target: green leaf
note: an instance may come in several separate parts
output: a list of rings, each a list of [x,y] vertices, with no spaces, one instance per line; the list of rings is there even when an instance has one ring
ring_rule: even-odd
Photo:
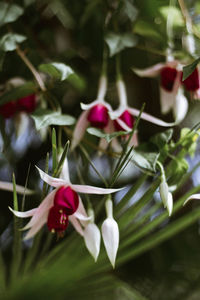
[[[39,130],[45,127],[52,125],[57,125],[62,126],[67,125],[71,125],[75,123],[75,118],[69,115],[61,114],[60,112],[43,109],[38,109],[30,116],[34,119],[35,123],[36,129]]]
[[[172,137],[173,131],[173,129],[169,129],[164,132],[157,134],[150,139],[150,141],[154,144],[160,149],[161,149],[169,142]]]
[[[58,79],[62,81],[68,79],[70,75],[74,74],[74,72],[71,67],[68,66],[63,63],[59,63],[55,62],[54,63],[42,64],[39,66],[39,70],[48,74],[54,78]]]
[[[26,37],[22,35],[13,33],[6,33],[0,40],[0,50],[4,51],[6,52],[15,50],[17,48],[17,44],[20,43],[21,43],[26,40]]]
[[[15,4],[6,3],[4,2],[0,2],[0,26],[4,25],[5,24],[10,23],[15,21],[23,14],[24,10],[19,6]]]
[[[124,0],[124,5],[122,10],[132,22],[135,21],[138,15],[138,11],[136,7],[133,5],[133,1],[131,0]]]
[[[164,6],[160,8],[160,12],[162,16],[166,21],[169,15],[171,15],[172,16],[173,24],[174,27],[183,27],[185,23],[180,10],[174,6]]]
[[[125,135],[130,134],[130,132],[120,131],[109,134],[105,133],[98,129],[97,128],[89,127],[87,130],[88,133],[97,137],[101,138],[105,138],[108,143],[110,143],[111,140],[120,136],[124,136]]]
[[[142,169],[143,169],[153,172],[151,171],[156,172],[156,163],[159,156],[159,153],[153,152],[145,152],[133,149],[131,155],[132,153],[132,157],[131,159],[135,164],[137,166]]]
[[[57,147],[56,132],[54,127],[52,130],[52,154],[53,166],[52,170],[53,168],[53,173],[57,167]]]
[[[155,27],[154,24],[151,23],[143,20],[138,20],[134,26],[133,30],[134,32],[135,33],[144,37],[153,39],[157,41],[162,41],[163,39],[163,37]]]
[[[199,62],[200,62],[200,58],[197,59],[192,63],[188,65],[183,67],[183,77],[182,79],[183,81],[189,77],[193,72],[196,68]]]
[[[112,56],[118,53],[128,47],[133,47],[137,44],[137,40],[136,36],[130,33],[120,34],[118,34],[110,32],[105,36],[105,40],[108,45],[110,52],[110,56]]]
[[[36,92],[35,84],[32,82],[28,82],[18,87],[12,89],[5,93],[1,96],[0,97],[0,105],[2,105],[11,101],[14,101]]]

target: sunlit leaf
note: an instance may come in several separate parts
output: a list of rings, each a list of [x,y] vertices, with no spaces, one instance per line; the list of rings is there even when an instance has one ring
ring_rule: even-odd
[[[172,17],[173,26],[177,27],[181,27],[184,26],[184,20],[180,10],[174,6],[164,6],[160,8],[160,12],[162,16],[163,16],[166,21],[169,15],[173,16]]]
[[[44,109],[39,109],[37,110],[30,116],[34,119],[35,123],[36,129],[39,130],[45,127],[52,125],[57,125],[62,126],[67,125],[71,125],[75,123],[75,118],[69,115],[65,115],[58,112],[53,111]]]
[[[118,34],[110,32],[105,36],[105,40],[108,45],[110,53],[110,56],[112,56],[120,52],[126,48],[133,47],[137,44],[137,38],[134,34],[128,33],[122,34]]]
[[[133,149],[131,155],[132,153],[132,157],[131,160],[139,167],[143,169],[155,172],[156,170],[156,162],[159,156],[159,153],[153,152],[146,152],[140,151]]]
[[[24,10],[19,5],[7,3],[5,2],[0,2],[0,26],[1,26],[7,23],[10,23],[15,21],[23,14]]]
[[[107,139],[105,140],[109,143],[111,140],[120,136],[123,136],[129,134],[129,133],[124,131],[120,131],[109,134],[105,133],[100,130],[96,128],[91,127],[87,129],[87,131],[88,133],[97,137]]]
[[[26,40],[26,37],[22,35],[14,33],[8,33],[1,37],[0,42],[0,50],[4,51],[6,52],[15,50],[17,48],[17,44],[21,43]]]

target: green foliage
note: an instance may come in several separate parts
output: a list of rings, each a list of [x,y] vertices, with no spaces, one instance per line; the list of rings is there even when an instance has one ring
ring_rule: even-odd
[[[36,129],[39,130],[48,126],[53,125],[57,125],[62,126],[67,125],[71,125],[75,123],[75,119],[72,117],[68,115],[61,114],[61,112],[48,110],[49,109],[37,109],[31,116],[33,119],[35,123]]]
[[[200,62],[200,58],[197,59],[190,64],[186,66],[183,67],[183,80],[187,79],[193,72],[196,68],[199,62]]]
[[[130,133],[123,131],[114,132],[110,134],[105,133],[98,129],[93,127],[91,127],[87,129],[87,132],[90,134],[100,138],[104,138],[108,143],[110,143],[112,139],[122,136],[128,135]]]
[[[16,21],[23,13],[24,12],[23,8],[19,6],[19,5],[2,2],[0,2],[0,26],[2,26],[2,25]]]
[[[147,152],[141,151],[134,149],[133,149],[131,153],[132,154],[132,158],[131,159],[134,163],[137,166],[144,170],[150,171],[151,172],[155,172],[156,170],[156,162],[159,156],[159,153],[153,152]]]
[[[26,37],[22,35],[14,33],[8,33],[1,37],[0,42],[0,50],[5,52],[12,51],[16,50],[18,44],[24,42],[26,39]]]
[[[135,35],[131,33],[118,34],[110,32],[111,33],[107,33],[105,37],[105,40],[109,48],[110,55],[111,57],[120,52],[126,48],[133,47],[137,44],[137,39]]]
[[[13,88],[10,90],[4,93],[0,97],[0,104],[2,105],[11,101],[15,101],[19,99],[34,93],[36,92],[36,88],[34,83],[32,82],[26,82],[26,83],[18,87]]]

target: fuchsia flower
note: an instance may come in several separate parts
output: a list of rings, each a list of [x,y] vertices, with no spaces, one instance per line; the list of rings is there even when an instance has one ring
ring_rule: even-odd
[[[165,63],[160,63],[148,68],[141,70],[137,69],[133,69],[136,74],[142,77],[151,77],[160,76],[160,94],[161,110],[163,114],[167,113],[172,109],[175,118],[175,122],[181,122],[184,118],[188,110],[188,103],[186,98],[183,94],[182,86],[184,86],[186,90],[192,93],[193,98],[197,99],[200,98],[200,81],[198,69],[195,69],[194,71],[186,80],[182,81],[182,70],[183,66],[177,61],[169,61]]]
[[[5,119],[13,117],[16,113],[21,112],[31,113],[35,110],[36,106],[36,95],[34,94],[32,94],[25,97],[21,98],[16,101],[13,101],[6,103],[1,106],[0,107],[0,113]]]
[[[108,112],[112,110],[111,106],[107,103],[106,103],[104,99],[105,97],[107,86],[107,81],[106,77],[102,76],[100,79],[98,92],[97,99],[88,105],[86,104],[81,103],[81,107],[83,110],[77,122],[73,135],[71,147],[73,149],[77,146],[83,137],[87,128],[89,124],[94,127],[100,128],[105,130],[105,132],[109,131],[110,125]]]
[[[56,189],[49,193],[39,206],[39,207],[25,212],[21,212],[15,211],[10,208],[13,213],[17,216],[21,218],[32,217],[28,224],[22,229],[29,229],[28,233],[26,234],[25,239],[28,239],[34,236],[42,227],[47,222],[48,229],[52,232],[56,232],[62,236],[68,224],[68,220],[72,223],[76,230],[83,236],[83,232],[81,222],[90,220],[86,213],[80,197],[77,193],[98,194],[108,194],[116,192],[121,189],[108,189],[102,188],[86,185],[80,185],[72,184],[70,180],[69,175],[68,169],[67,160],[65,160],[64,170],[60,175],[65,179],[59,178],[55,178],[50,176],[38,168],[41,179]]]

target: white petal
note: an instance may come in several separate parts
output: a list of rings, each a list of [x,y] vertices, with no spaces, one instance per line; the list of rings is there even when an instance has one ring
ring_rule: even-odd
[[[115,120],[120,117],[127,108],[127,106],[122,106],[120,105],[117,110],[109,112],[109,117],[110,115],[111,120]]]
[[[26,218],[34,215],[37,210],[37,208],[32,209],[27,211],[22,212],[13,210],[11,207],[9,207],[10,211],[16,216],[22,218]]]
[[[102,103],[102,101],[101,101],[97,99],[97,100],[94,101],[88,104],[80,103],[81,109],[84,110],[89,110],[94,106],[100,103]]]
[[[18,185],[16,185],[16,192],[20,194],[31,195],[35,193],[35,192],[29,189],[25,189],[25,187]],[[13,183],[8,182],[0,181],[0,189],[3,190],[9,191],[13,192]]]
[[[138,145],[138,136],[137,132],[135,132],[132,137],[130,141],[129,146],[132,147],[132,146],[137,147]]]
[[[74,216],[78,219],[84,221],[90,221],[91,219],[91,217],[84,216],[84,215],[77,211],[72,215]]]
[[[121,153],[123,149],[122,148],[122,147],[119,143],[117,139],[116,138],[112,140],[111,143],[112,149],[117,153]]]
[[[115,262],[118,249],[119,245],[119,231],[117,222],[112,218],[108,218],[103,222],[102,227],[102,235],[104,243],[108,257],[114,269],[115,265]]]
[[[64,161],[61,173],[60,174],[60,179],[64,179],[65,181],[70,183],[70,179],[69,172],[68,163],[67,156],[64,160]]]
[[[84,240],[87,248],[90,253],[93,257],[95,261],[95,263],[97,259],[99,254],[100,248],[100,231],[98,227],[93,223],[89,223],[85,228],[84,233]]]
[[[62,187],[60,186],[71,184],[65,180],[57,178],[55,178],[47,174],[40,169],[36,166],[37,170],[38,169],[41,179],[47,183],[48,184],[52,186],[57,188],[58,187]]]
[[[99,81],[99,85],[98,90],[97,99],[101,101],[105,101],[104,100],[106,94],[107,88],[107,78],[105,76],[101,76]]]
[[[179,123],[184,119],[187,113],[188,109],[188,103],[187,99],[183,94],[182,90],[181,89],[176,97],[175,102],[173,107],[173,111],[174,117],[176,122]]]
[[[80,142],[84,136],[86,130],[89,124],[89,123],[88,119],[87,121],[88,111],[83,111],[85,112],[82,112],[77,122],[73,133],[71,145],[71,150],[74,150],[75,148]]]
[[[50,209],[53,205],[54,198],[55,194],[57,191],[57,189],[54,190],[46,196],[46,197],[38,207],[35,212],[33,216],[29,222],[26,225],[23,229],[25,230],[26,229],[30,228],[35,225],[42,220],[44,220],[44,224],[47,221],[48,215]]]
[[[74,191],[82,193],[91,194],[108,194],[116,192],[124,188],[116,189],[102,188],[86,185],[80,185],[72,184],[71,186]]]
[[[168,186],[166,182],[164,181],[162,182],[161,183],[159,189],[161,199],[164,205],[165,208],[167,206],[168,196],[169,191],[168,190]]]
[[[158,63],[160,64],[157,64],[145,69],[141,69],[133,68],[132,69],[138,76],[143,77],[154,77],[159,75],[162,68],[166,66],[166,64],[162,63]]]
[[[173,197],[171,193],[169,191],[168,196],[168,197],[166,205],[169,215],[170,216],[171,216],[173,208]]]
[[[161,110],[162,114],[166,114],[172,109],[175,102],[176,96],[178,94],[171,92],[173,91],[166,91],[164,88],[160,87],[160,98]]]
[[[144,112],[141,115],[141,119],[143,119],[157,125],[164,127],[170,127],[176,125],[176,123],[175,122],[169,123],[166,122],[155,117],[151,116],[151,115]],[[140,112],[140,111],[134,108],[130,108],[129,106],[128,110],[131,114],[135,116],[139,116]]]
[[[30,122],[29,115],[28,117],[27,113],[21,112],[22,113],[18,113],[15,117],[15,123],[16,133],[17,137],[21,136],[27,129],[29,125],[29,120]]]
[[[192,195],[186,199],[183,205],[185,205],[188,201],[193,200],[195,199],[200,200],[200,194],[194,194]]]
[[[114,120],[123,128],[123,130],[128,132],[132,130],[132,128],[131,128],[127,125],[126,124],[126,123],[122,121],[122,120],[118,118],[119,119]]]
[[[116,84],[117,85],[117,89],[120,102],[120,106],[122,107],[126,107],[127,105],[127,96],[126,89],[124,81],[120,80],[118,80]]]
[[[42,227],[46,222],[47,221],[43,218],[42,218],[40,219],[39,219],[37,223],[35,223],[27,233],[24,238],[24,240],[27,240],[33,237]]]
[[[69,220],[72,224],[76,231],[82,236],[83,236],[83,230],[81,225],[74,215],[70,215],[72,216],[69,216]]]

